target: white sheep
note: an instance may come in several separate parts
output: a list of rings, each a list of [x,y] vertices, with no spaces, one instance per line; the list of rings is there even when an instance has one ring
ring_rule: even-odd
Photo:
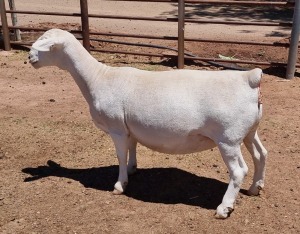
[[[229,185],[221,204],[217,207],[216,218],[227,218],[233,210],[233,206],[248,168],[241,153],[241,145],[243,141],[253,158],[255,169],[252,185],[247,192],[251,195],[257,195],[264,185],[265,171],[265,164],[267,152],[258,137],[257,129],[262,113],[262,105],[259,99],[259,87],[262,74],[261,68],[248,71],[213,71],[183,70],[161,71],[155,72],[141,70],[129,67],[110,67],[99,62],[88,53],[72,34],[58,29],[53,29],[46,32],[33,44],[29,55],[30,63],[36,68],[47,66],[56,66],[70,72],[79,87],[89,106],[92,118],[97,127],[109,134],[114,143],[119,163],[119,176],[114,188],[114,195],[123,193],[128,182],[128,174],[134,173],[137,165],[136,156],[136,146],[138,142],[149,148],[160,152],[174,154],[183,154],[203,151],[217,146],[230,173]],[[127,163],[128,151],[129,158]]]

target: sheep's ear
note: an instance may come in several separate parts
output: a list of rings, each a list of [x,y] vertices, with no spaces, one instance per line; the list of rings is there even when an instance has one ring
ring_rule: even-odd
[[[37,50],[40,51],[50,51],[57,46],[62,45],[63,45],[63,40],[60,38],[49,38],[47,39],[37,40],[34,44],[33,42],[32,48]]]

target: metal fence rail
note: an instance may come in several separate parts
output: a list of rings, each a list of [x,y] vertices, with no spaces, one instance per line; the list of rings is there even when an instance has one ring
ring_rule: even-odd
[[[185,0],[185,3],[189,3],[200,4],[198,3],[207,4],[212,4],[221,5],[219,4],[228,5],[235,5],[262,6],[270,5],[271,6],[289,6],[294,4],[294,2],[290,1],[285,2],[273,1],[240,1],[220,0]],[[164,2],[169,3],[171,2],[176,3],[179,1],[177,0],[113,0],[116,1],[126,1],[149,2]]]
[[[185,18],[185,23],[190,23],[211,24],[215,24],[238,25],[243,25],[266,26],[274,26],[291,27],[293,23],[285,22],[253,22],[255,21],[247,22],[235,21],[213,20],[202,20],[191,18]],[[128,16],[112,15],[92,14],[88,14],[89,18],[115,19],[134,20],[154,21],[167,22],[177,22],[179,18],[175,17],[140,17]],[[53,12],[39,12],[35,11],[15,10],[6,10],[6,13],[12,13],[34,15],[43,15],[62,16],[66,16],[81,17],[81,13],[75,13]]]
[[[298,53],[298,48],[300,21],[300,0],[295,0],[295,3],[288,2],[250,1],[202,0],[119,0],[122,1],[159,2],[174,3],[178,3],[178,17],[140,17],[93,14],[89,14],[88,9],[87,0],[80,0],[80,13],[48,12],[44,12],[17,10],[6,10],[4,0],[0,0],[0,5],[3,39],[4,37],[4,48],[10,51],[10,45],[29,45],[32,43],[24,41],[18,42],[9,40],[9,30],[17,29],[35,31],[45,31],[49,28],[39,28],[8,26],[6,15],[7,13],[22,14],[30,14],[73,17],[81,17],[81,24],[82,30],[71,30],[72,33],[81,34],[84,46],[87,50],[110,53],[116,53],[131,54],[143,56],[168,57],[174,57],[174,55],[166,54],[121,51],[111,50],[107,50],[96,48],[90,48],[90,35],[138,38],[165,40],[172,40],[178,42],[177,55],[179,68],[184,68],[184,60],[199,60],[203,61],[230,62],[246,64],[264,65],[271,66],[287,66],[287,73],[286,78],[294,78],[295,68],[300,66],[300,64],[296,64]],[[270,6],[285,7],[295,5],[293,22],[254,22],[234,21],[212,20],[206,20],[190,18],[185,17],[185,3],[196,4],[226,5],[261,6]],[[239,41],[208,39],[190,38],[184,36],[184,29],[185,23],[212,24],[241,25],[270,26],[277,26],[292,27],[291,38],[291,43],[271,42]],[[263,62],[244,60],[234,60],[234,61],[211,58],[207,58],[185,55],[184,50],[184,45],[185,41],[196,42],[206,42],[230,44],[255,45],[281,47],[289,48],[289,55],[287,63],[267,61]],[[166,22],[178,22],[178,36],[160,36],[120,33],[107,33],[89,30],[89,18],[121,19],[126,20],[136,20]]]

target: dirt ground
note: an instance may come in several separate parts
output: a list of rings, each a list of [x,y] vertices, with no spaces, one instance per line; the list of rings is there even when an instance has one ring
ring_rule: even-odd
[[[300,151],[300,104],[300,86],[299,73],[290,81],[282,79],[284,73],[281,69],[264,67],[264,75],[262,84],[264,115],[259,128],[260,136],[269,153],[265,188],[259,197],[248,197],[244,191],[250,186],[253,173],[253,166],[249,153],[243,148],[244,157],[249,167],[249,173],[244,182],[233,213],[229,219],[219,220],[214,218],[215,209],[221,201],[228,184],[228,173],[217,149],[189,155],[168,155],[158,153],[138,145],[138,172],[129,178],[129,184],[125,195],[115,196],[111,192],[118,175],[118,165],[113,144],[109,137],[93,125],[87,106],[76,84],[67,72],[54,68],[33,69],[27,62],[27,50],[14,50],[10,52],[0,51],[0,209],[0,233],[170,233],[300,233],[300,163],[299,159]],[[187,47],[189,51],[200,53],[204,50],[215,57],[218,53],[245,58],[250,55],[258,59],[272,58],[279,61],[286,58],[286,50],[278,51],[266,48],[250,47],[233,47],[203,45]],[[113,66],[132,66],[149,70],[161,70],[172,69],[174,62],[155,58],[109,54],[93,54],[101,61]],[[221,69],[199,63],[190,63],[185,68],[198,69]],[[103,42],[100,46],[109,46]]]

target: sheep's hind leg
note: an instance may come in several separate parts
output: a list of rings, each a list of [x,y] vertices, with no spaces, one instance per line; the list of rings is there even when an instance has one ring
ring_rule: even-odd
[[[129,147],[129,140],[128,136],[113,134],[111,136],[115,146],[118,160],[119,164],[119,173],[118,180],[114,186],[114,189],[113,194],[117,195],[122,194],[125,190],[128,183],[127,163],[127,155]]]
[[[265,166],[267,154],[267,151],[262,144],[258,136],[257,131],[253,131],[248,134],[244,140],[244,143],[246,147],[252,156],[254,164],[254,171],[253,182],[248,191],[249,196],[250,195],[258,195],[260,190],[262,190],[264,186],[265,172]]]
[[[224,219],[228,217],[233,210],[234,203],[239,192],[241,185],[246,174],[248,169],[243,159],[241,152],[240,145],[231,146],[231,145],[223,143],[219,143],[218,146],[224,161],[228,168],[230,175],[230,181],[226,192],[223,198],[222,202],[217,208],[216,214],[216,218]]]
[[[136,150],[137,142],[135,139],[131,138],[130,138],[129,145],[129,156],[127,168],[128,175],[131,175],[135,173],[137,168]]]

